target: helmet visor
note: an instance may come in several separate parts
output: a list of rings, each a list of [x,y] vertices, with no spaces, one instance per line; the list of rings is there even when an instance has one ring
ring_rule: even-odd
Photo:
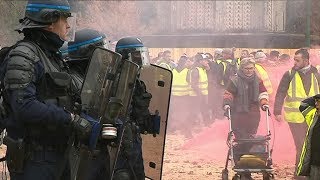
[[[148,48],[144,47],[136,47],[134,52],[129,53],[129,60],[135,63],[136,63],[141,66],[145,65],[149,65],[150,64],[150,60]]]
[[[67,37],[66,41],[74,41],[75,37],[75,33],[77,30],[77,26],[76,22],[77,18],[77,14],[75,13],[71,13],[70,16],[65,16],[63,17],[67,18],[67,22],[70,28],[68,30]]]

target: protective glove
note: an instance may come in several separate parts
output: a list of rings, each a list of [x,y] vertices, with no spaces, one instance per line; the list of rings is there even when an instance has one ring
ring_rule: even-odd
[[[267,111],[268,108],[269,110],[269,105],[265,104],[261,106],[261,108],[263,111]]]
[[[84,138],[89,136],[92,129],[92,126],[89,121],[85,119],[78,115],[71,114],[71,123],[72,127],[76,130],[76,132],[79,136]]]

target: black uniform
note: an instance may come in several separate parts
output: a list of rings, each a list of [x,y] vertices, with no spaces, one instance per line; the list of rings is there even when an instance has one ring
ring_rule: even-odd
[[[43,30],[30,29],[25,32],[25,42],[20,42],[18,46],[10,51],[9,55],[1,69],[3,79],[5,87],[4,100],[7,105],[8,103],[9,115],[6,124],[9,139],[7,146],[7,160],[10,173],[11,179],[54,179],[56,175],[60,173],[59,170],[64,171],[63,175],[63,179],[69,179],[69,170],[64,156],[71,131],[70,127],[71,117],[70,113],[66,110],[71,108],[71,100],[70,91],[71,79],[68,73],[61,74],[57,74],[66,70],[58,49],[62,46],[63,42],[56,34]],[[25,148],[18,149],[14,146],[18,144]],[[22,156],[18,158],[18,153]]]

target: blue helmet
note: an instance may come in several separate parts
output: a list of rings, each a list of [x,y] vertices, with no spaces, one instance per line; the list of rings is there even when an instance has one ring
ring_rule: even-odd
[[[21,26],[22,27],[19,27],[18,31],[22,31],[23,29],[40,28],[45,27],[59,20],[60,17],[67,17],[65,18],[71,17],[71,8],[67,0],[29,0],[26,6],[25,12],[25,16],[24,18],[20,20]]]
[[[122,59],[129,60],[130,60],[136,63],[141,66],[144,65],[145,65],[150,63],[149,52],[147,47],[145,47],[140,39],[135,37],[127,37],[119,40],[116,45],[115,51],[120,54],[122,55]]]
[[[93,52],[96,47],[101,47],[107,49],[108,49],[108,42],[107,42],[105,34],[95,30],[91,29],[83,29],[76,32],[75,33],[75,40],[73,41],[68,42],[68,46],[67,51],[69,59],[70,60],[88,60],[91,56]],[[64,52],[62,51],[62,53],[66,53]]]
[[[25,17],[35,22],[40,23],[46,24],[50,24],[57,21],[61,16],[66,17],[70,17],[71,15],[71,11],[70,13],[71,8],[67,0],[29,0],[26,6]]]

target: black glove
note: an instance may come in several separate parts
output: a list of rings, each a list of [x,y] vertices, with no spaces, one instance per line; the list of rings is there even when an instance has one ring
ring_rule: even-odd
[[[83,118],[78,115],[72,115],[73,117],[71,123],[74,128],[76,131],[76,132],[80,137],[84,137],[84,138],[89,136],[92,128],[92,126],[89,122],[89,121]]]

